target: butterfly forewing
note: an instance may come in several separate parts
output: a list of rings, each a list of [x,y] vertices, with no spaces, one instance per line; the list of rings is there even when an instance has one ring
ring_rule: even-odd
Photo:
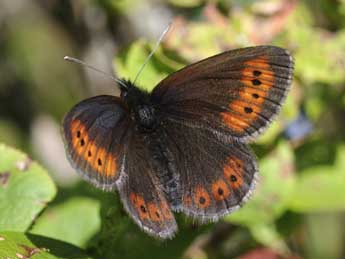
[[[116,180],[120,177],[120,172],[122,167],[125,145],[129,132],[130,122],[128,112],[121,102],[119,98],[111,96],[97,96],[83,101],[76,105],[65,117],[63,123],[63,132],[67,156],[73,166],[81,175],[86,180],[103,189],[110,190],[114,189]]]
[[[249,140],[265,129],[279,110],[290,86],[293,69],[293,60],[286,50],[277,47],[261,46],[229,51],[188,66],[164,79],[152,92],[152,100],[159,108],[162,117],[181,122],[190,127],[207,129],[221,138],[245,141]]]

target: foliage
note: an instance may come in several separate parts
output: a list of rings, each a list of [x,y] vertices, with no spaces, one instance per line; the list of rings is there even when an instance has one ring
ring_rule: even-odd
[[[30,226],[42,209],[54,198],[56,191],[55,186],[45,170],[35,162],[31,161],[25,154],[1,144],[0,149],[1,156],[0,161],[0,201],[0,230],[22,231],[26,231]]]
[[[83,248],[92,236],[99,230],[100,224],[99,212],[100,206],[99,201],[84,197],[74,197],[58,205],[51,206],[35,223],[30,232],[36,234],[45,236],[65,241]]]
[[[41,236],[29,234],[25,234],[21,232],[0,232],[0,254],[2,258],[29,258],[33,256],[38,259],[91,259],[91,257],[87,256],[82,250],[67,243],[62,242],[57,240],[51,239]]]

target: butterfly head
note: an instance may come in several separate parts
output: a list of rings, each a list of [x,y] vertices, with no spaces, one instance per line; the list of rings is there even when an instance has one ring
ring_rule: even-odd
[[[133,108],[138,105],[142,104],[146,104],[150,103],[149,93],[148,93],[143,90],[142,90],[131,82],[132,81],[122,79],[121,81],[122,83],[123,84],[119,85],[121,93],[120,94],[120,98],[121,98],[123,102],[127,104],[129,109]]]
[[[149,93],[141,89],[135,85],[131,81],[125,80],[121,82],[123,82],[126,87],[120,86],[121,93],[120,98],[126,103],[129,110],[132,118],[136,121],[140,129],[146,131],[151,130],[155,128],[158,122],[155,109],[152,103]]]

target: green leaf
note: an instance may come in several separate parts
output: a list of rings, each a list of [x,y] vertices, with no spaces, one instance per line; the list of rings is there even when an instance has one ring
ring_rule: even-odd
[[[282,254],[288,254],[289,252],[288,246],[287,246],[282,237],[277,231],[275,226],[272,224],[258,224],[254,226],[250,228],[250,230],[254,238],[261,243],[267,246],[268,247],[270,247],[276,251],[280,252]]]
[[[298,181],[289,206],[291,210],[298,212],[313,212],[330,211],[345,210],[345,191],[344,187],[345,177],[345,146],[340,146],[337,151],[337,157],[334,165],[332,166],[324,165],[311,167],[301,172],[300,177]]]
[[[24,139],[21,131],[19,128],[13,121],[0,119],[0,142],[2,142],[12,146],[19,147],[23,146]]]
[[[311,168],[304,171],[297,184],[296,189],[290,203],[290,209],[297,212],[303,212],[333,210],[345,209],[345,192],[344,185],[345,179],[344,174],[338,174],[334,168],[329,166],[320,166],[315,168]]]
[[[67,243],[43,237],[36,235],[27,234],[16,232],[0,232],[0,258],[24,258],[47,259],[92,259],[88,256],[80,249]]]
[[[281,134],[283,127],[283,123],[282,125],[281,121],[274,121],[270,126],[265,132],[264,134],[260,135],[260,136],[256,142],[256,144],[263,145],[268,145],[268,144],[273,142],[279,134]]]
[[[202,0],[169,0],[169,3],[178,7],[183,8],[189,8],[196,7],[200,5],[205,1]]]
[[[259,164],[260,169],[259,180],[255,191],[254,191],[252,199],[242,208],[225,218],[231,222],[244,225],[250,227],[261,225],[265,223],[269,223],[280,216],[286,210],[289,203],[290,197],[293,191],[295,182],[294,171],[294,163],[293,154],[291,148],[287,142],[281,142],[269,155],[261,160]]]
[[[37,221],[32,229],[31,233],[42,235],[53,238],[65,241],[83,248],[87,243],[100,229],[100,219],[99,215],[100,205],[98,201],[88,198],[79,197],[77,198],[73,198],[57,206],[49,208],[45,212]]]
[[[139,1],[140,0],[103,0],[104,4],[109,4],[109,8],[110,7],[113,9],[119,11],[117,12],[125,13],[123,14],[129,13],[133,10],[133,6],[137,6]]]
[[[196,62],[202,59],[218,54],[224,50],[226,45],[226,49],[236,48],[233,46],[243,46],[239,43],[238,45],[236,42],[236,34],[232,28],[230,28],[219,26],[215,26],[211,24],[202,22],[203,23],[193,23],[189,24],[185,34],[181,35],[176,35],[176,39],[172,40],[174,47],[182,57],[183,57],[191,63]],[[228,46],[231,44],[231,47]]]
[[[54,183],[45,170],[37,163],[33,161],[26,155],[19,151],[4,145],[0,143],[0,229],[3,231],[25,231],[32,223],[40,212],[54,197],[56,193],[56,189]]]
[[[304,236],[305,240],[305,252],[306,258],[344,258],[343,255],[344,240],[343,237],[343,212],[336,213],[332,212],[330,213],[322,213],[310,214],[306,215],[304,219],[305,225],[306,230]]]

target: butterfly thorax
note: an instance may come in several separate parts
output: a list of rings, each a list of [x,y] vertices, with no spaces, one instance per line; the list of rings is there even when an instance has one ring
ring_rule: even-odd
[[[155,108],[151,101],[149,93],[139,88],[129,81],[122,81],[126,84],[127,88],[121,87],[121,98],[127,105],[130,112],[131,117],[137,124],[139,130],[144,131],[152,131],[158,126],[159,122],[157,117]]]

